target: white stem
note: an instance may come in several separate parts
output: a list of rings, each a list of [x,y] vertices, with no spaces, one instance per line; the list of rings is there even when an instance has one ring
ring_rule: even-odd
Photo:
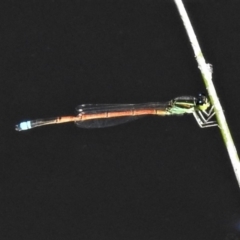
[[[214,107],[216,114],[216,116],[221,133],[230,157],[233,168],[239,185],[240,187],[240,162],[233,140],[225,118],[224,113],[222,108],[214,86],[212,79],[212,70],[211,65],[206,63],[199,44],[188,16],[183,4],[181,0],[174,0],[176,4],[181,17],[188,35],[191,44],[193,49],[196,60],[198,64],[198,68],[200,69],[205,85],[212,104]]]

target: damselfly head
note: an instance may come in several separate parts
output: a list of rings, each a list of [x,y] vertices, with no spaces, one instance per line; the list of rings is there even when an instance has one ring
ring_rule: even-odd
[[[206,95],[201,93],[201,94],[198,95],[197,99],[196,104],[200,110],[205,110],[210,106],[210,102],[208,98],[207,99]]]

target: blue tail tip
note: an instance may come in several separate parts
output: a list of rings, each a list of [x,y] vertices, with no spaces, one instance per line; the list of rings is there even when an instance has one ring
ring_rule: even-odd
[[[25,121],[27,122],[22,122],[19,124],[15,126],[15,130],[20,131],[27,130],[31,128],[31,124],[30,121]]]

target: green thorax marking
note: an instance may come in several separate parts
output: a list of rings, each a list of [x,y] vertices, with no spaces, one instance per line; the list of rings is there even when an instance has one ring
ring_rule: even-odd
[[[168,107],[167,110],[169,114],[174,115],[190,114],[196,111],[205,111],[210,105],[210,103],[206,97],[205,97],[201,99],[200,98],[201,102],[197,98],[193,97],[180,97],[176,98],[171,101],[170,102]]]
[[[195,110],[196,106],[195,102],[185,101],[180,101],[174,100],[170,102],[170,105],[168,109],[166,110],[171,114],[178,115],[194,113],[193,112],[197,110]]]

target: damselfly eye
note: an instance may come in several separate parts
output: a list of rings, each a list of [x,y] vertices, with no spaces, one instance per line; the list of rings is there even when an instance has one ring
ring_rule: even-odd
[[[205,94],[199,94],[196,102],[197,105],[203,105],[207,103],[208,101],[207,96],[206,98]]]

